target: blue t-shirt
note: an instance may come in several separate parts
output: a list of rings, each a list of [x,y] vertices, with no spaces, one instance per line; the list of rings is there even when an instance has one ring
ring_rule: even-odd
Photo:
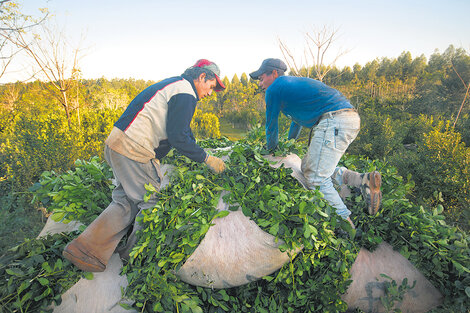
[[[297,138],[302,127],[313,127],[324,113],[347,108],[353,108],[349,101],[337,90],[328,86],[321,82],[310,78],[287,76],[278,77],[267,89],[265,94],[266,108],[266,136],[268,149],[274,149],[278,143],[278,123],[279,113],[281,112],[293,121],[289,131],[289,139]]]

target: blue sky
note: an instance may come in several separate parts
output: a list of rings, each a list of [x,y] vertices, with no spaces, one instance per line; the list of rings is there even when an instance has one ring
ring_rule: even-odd
[[[68,36],[77,42],[82,33],[85,37],[82,47],[86,48],[85,56],[81,59],[80,66],[84,78],[130,78],[156,80],[180,74],[200,58],[207,58],[217,63],[221,69],[222,75],[232,78],[234,74],[248,73],[257,69],[265,57],[282,57],[278,44],[279,37],[300,57],[305,46],[304,34],[316,28],[325,26],[338,29],[339,37],[328,55],[335,56],[340,49],[351,50],[337,61],[337,65],[341,67],[358,63],[362,65],[376,58],[396,58],[404,51],[410,51],[413,57],[423,54],[428,58],[437,49],[442,53],[450,44],[470,51],[470,0],[437,1],[433,0],[423,1],[342,0],[318,1],[239,0],[235,1],[143,0],[124,1],[120,0],[21,0],[25,13],[35,13],[39,7],[48,7],[65,29]]]

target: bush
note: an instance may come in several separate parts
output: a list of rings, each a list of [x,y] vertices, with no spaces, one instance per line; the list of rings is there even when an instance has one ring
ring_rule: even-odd
[[[3,170],[3,174],[6,179],[12,182],[16,190],[25,190],[37,180],[43,171],[55,169],[58,170],[70,168],[74,160],[78,158],[80,151],[76,146],[76,134],[70,132],[68,128],[66,119],[60,115],[54,114],[36,117],[24,114],[20,116],[15,126],[15,131],[2,144],[0,152],[0,159]]]
[[[263,121],[263,119],[260,112],[252,108],[246,108],[238,111],[234,110],[230,111],[226,111],[224,114],[225,119],[233,124],[237,127],[242,127],[245,129],[250,129]]]
[[[413,176],[420,188],[416,190],[417,195],[429,202],[433,205],[437,205],[436,201],[441,201],[445,203],[446,213],[450,220],[467,229],[470,228],[470,150],[461,140],[461,135],[453,130],[450,126],[450,122],[440,122],[433,130],[424,135],[424,139],[422,144],[418,146],[417,154],[418,156],[416,165],[413,172]],[[436,193],[442,195],[442,197],[435,198]]]
[[[76,159],[88,159],[95,155],[102,155],[104,142],[120,114],[120,110],[104,110],[100,111],[94,110],[84,110],[80,119],[80,126],[76,115],[72,119],[74,127],[70,130],[63,114],[53,113],[38,116],[24,112],[19,115],[13,128],[9,135],[3,137],[0,148],[0,159],[1,173],[4,179],[12,182],[16,190],[25,190],[38,180],[40,174],[44,171],[54,171],[59,173],[71,169]]]
[[[87,110],[82,114],[79,135],[76,144],[81,153],[80,154],[80,159],[88,159],[94,156],[102,156],[105,141],[112,129],[114,124],[119,118],[124,110],[120,109],[115,110],[107,109],[103,109],[101,110]]]
[[[220,125],[218,117],[212,113],[202,113],[197,109],[191,122],[191,128],[193,131],[195,136],[199,138],[218,138],[221,136],[220,131]]]
[[[406,134],[406,128],[403,127],[403,122],[392,119],[389,115],[377,114],[370,114],[361,114],[361,129],[355,141],[351,145],[347,152],[359,155],[366,155],[372,159],[382,159],[391,156],[396,150],[401,148],[403,144],[403,140]]]

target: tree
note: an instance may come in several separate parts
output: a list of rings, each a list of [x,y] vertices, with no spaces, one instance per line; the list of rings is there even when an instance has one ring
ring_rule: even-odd
[[[411,73],[412,57],[410,52],[403,52],[397,59],[397,71],[400,75],[399,78],[403,81],[404,81],[408,78]]]
[[[306,46],[304,49],[304,56],[305,66],[302,66],[302,57],[299,61],[293,54],[286,44],[280,39],[278,39],[280,48],[289,68],[294,76],[302,76],[313,77],[321,81],[333,68],[337,60],[349,51],[345,50],[340,50],[336,56],[329,62],[326,61],[326,56],[335,40],[337,39],[338,33],[338,29],[331,29],[325,26],[322,28],[317,28],[310,32],[305,33]],[[304,67],[307,71],[301,71]],[[310,67],[310,60],[312,65]]]
[[[411,64],[411,70],[410,75],[417,77],[421,76],[424,72],[426,67],[427,62],[426,58],[422,53],[422,55],[414,59]]]
[[[341,75],[341,81],[344,83],[342,84],[347,84],[351,82],[353,80],[354,76],[354,75],[351,68],[349,66],[345,66],[347,67],[344,67],[340,75]]]
[[[64,109],[67,119],[69,129],[72,128],[70,113],[72,109],[69,99],[69,92],[79,76],[80,72],[78,65],[81,51],[80,48],[71,48],[68,43],[64,32],[60,30],[56,27],[52,27],[48,25],[42,24],[42,31],[40,35],[36,34],[29,36],[23,32],[19,32],[9,40],[24,51],[31,58],[38,68],[38,73],[36,76],[44,80],[43,86],[57,99]]]
[[[5,74],[7,69],[16,55],[23,49],[13,44],[14,39],[19,33],[23,33],[30,30],[45,21],[48,16],[47,9],[40,9],[42,16],[39,18],[34,18],[28,15],[25,15],[20,12],[18,4],[9,0],[1,0],[0,5],[0,79]]]
[[[11,130],[13,122],[15,118],[18,114],[17,105],[18,107],[18,100],[20,96],[20,92],[21,88],[20,84],[15,84],[12,83],[1,86],[0,93],[0,134],[7,133]]]
[[[248,77],[246,73],[242,73],[240,80],[240,81],[242,84],[242,85],[246,87],[246,85],[247,87],[249,82]]]
[[[430,56],[429,62],[425,72],[426,72],[420,84],[420,91],[423,95],[427,105],[432,109],[431,113],[449,116],[459,114],[464,109],[464,105],[468,98],[467,87],[470,75],[470,57],[466,51],[460,48],[457,49],[451,45],[441,54],[436,52]]]
[[[231,82],[233,85],[239,85],[241,83],[237,75],[238,74],[234,74],[234,75]]]
[[[361,79],[366,82],[369,81],[375,81],[377,76],[377,73],[379,68],[379,64],[377,60],[374,60],[370,62],[367,62],[365,66],[362,68],[361,72],[362,76]]]
[[[457,115],[457,116],[453,124],[453,128],[455,128],[455,126],[459,117],[463,107],[469,94],[470,86],[470,82],[465,82],[455,67],[451,59],[451,64],[454,71],[459,78],[463,85],[466,90],[464,97],[458,112]]]

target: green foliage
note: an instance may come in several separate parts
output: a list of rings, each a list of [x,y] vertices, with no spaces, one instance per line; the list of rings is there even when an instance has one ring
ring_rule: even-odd
[[[461,142],[461,135],[449,127],[449,121],[445,127],[442,122],[437,127],[430,132],[424,135],[424,140],[423,145],[418,147],[419,163],[417,167],[416,180],[430,175],[441,178],[433,182],[432,186],[427,186],[423,183],[423,196],[427,191],[429,196],[434,191],[441,192],[446,206],[454,214],[458,214],[455,220],[459,220],[458,216],[465,213],[469,222],[470,214],[470,208],[465,208],[470,202],[470,148]],[[456,208],[461,210],[455,210]]]
[[[199,138],[218,138],[221,136],[220,131],[220,125],[218,117],[212,113],[203,113],[199,110],[196,109],[196,111],[191,122],[191,128],[195,136]]]
[[[284,168],[272,169],[261,154],[262,147],[249,140],[234,143],[226,171],[221,175],[214,175],[198,164],[181,157],[173,161],[177,166],[170,187],[158,192],[159,200],[154,208],[144,211],[141,222],[143,226],[139,241],[130,254],[130,263],[123,268],[130,283],[125,295],[136,301],[136,307],[147,312],[173,311],[177,307],[183,312],[212,312],[216,310],[243,312],[264,312],[268,310],[278,312],[302,310],[321,311],[345,311],[346,305],[339,297],[349,285],[349,270],[358,250],[354,243],[346,238],[335,237],[335,229],[341,225],[352,232],[348,223],[342,221],[326,203],[319,191],[307,191],[290,175],[291,170]],[[215,208],[223,191],[229,191],[223,197],[232,209],[237,209],[239,204],[243,213],[252,219],[263,229],[283,242],[280,249],[284,251],[293,251],[303,247],[302,251],[277,273],[242,288],[214,291],[190,286],[178,280],[175,274],[199,244],[215,218],[227,216],[231,211],[217,212]],[[314,277],[323,277],[318,282]],[[149,191],[155,191],[149,186]]]
[[[444,295],[444,303],[440,310],[447,312],[463,312],[465,308],[470,306],[470,298],[466,293],[466,289],[470,284],[470,250],[468,249],[470,240],[469,234],[457,228],[446,224],[442,205],[425,208],[414,204],[407,198],[414,186],[413,181],[404,181],[396,169],[378,161],[371,162],[365,159],[351,156],[342,160],[343,164],[351,169],[360,169],[364,171],[379,170],[382,175],[382,189],[383,196],[382,207],[377,215],[371,217],[361,209],[353,209],[354,214],[352,218],[357,228],[356,239],[359,245],[372,250],[382,241],[388,242],[414,265]],[[351,198],[348,207],[357,207],[358,203],[363,204],[360,194]]]
[[[404,134],[405,129],[399,126],[400,122],[391,120],[390,116],[378,114],[371,115],[364,114],[361,120],[363,127],[351,148],[350,152],[361,155],[366,155],[373,159],[388,157],[395,151],[401,147],[405,133]]]
[[[306,191],[290,175],[290,170],[285,168],[272,169],[262,155],[263,132],[259,129],[250,133],[247,139],[234,144],[226,172],[216,175],[184,157],[175,155],[170,161],[178,166],[169,187],[159,192],[159,201],[155,207],[144,211],[142,219],[143,231],[138,234],[140,239],[131,253],[131,261],[122,269],[130,282],[125,295],[135,301],[135,307],[142,312],[265,312],[344,312],[347,308],[340,298],[349,285],[349,271],[361,245],[371,250],[384,241],[388,242],[421,271],[444,295],[444,303],[436,312],[462,312],[469,306],[470,262],[468,234],[446,224],[441,206],[425,209],[410,202],[408,198],[414,186],[412,181],[404,180],[393,167],[383,162],[347,155],[341,160],[341,165],[360,172],[378,170],[382,173],[383,205],[379,213],[373,216],[368,215],[360,193],[352,196],[347,204],[354,213],[352,217],[357,228],[356,233],[334,213],[317,190]],[[245,215],[250,216],[262,229],[283,241],[282,249],[288,251],[303,246],[303,250],[280,270],[262,279],[240,287],[218,290],[191,286],[178,280],[175,273],[199,244],[215,218],[226,216],[230,211],[217,212],[215,207],[221,196],[233,206],[237,202]],[[411,288],[405,280],[399,285],[392,280],[386,285],[387,292],[382,301],[390,309],[397,307],[401,298]],[[50,258],[51,269],[57,263],[64,243],[77,235],[73,234],[68,238],[56,242],[55,255]],[[1,264],[15,264],[29,258],[23,254]],[[200,144],[216,148],[217,141],[212,139]],[[17,277],[15,284],[21,285],[32,278]],[[60,275],[48,279],[51,286],[64,277]],[[295,145],[285,145],[284,154],[294,151]],[[89,180],[104,181],[101,175],[90,175]],[[69,219],[77,219],[81,211],[70,212]],[[21,305],[36,306],[34,298],[42,292]],[[337,235],[340,228],[348,231],[349,235]],[[51,250],[40,248],[38,254],[43,255]],[[57,294],[54,290],[54,295],[45,299],[50,303]],[[224,147],[231,143],[224,139],[220,144]],[[231,191],[225,195],[219,195],[222,190]],[[149,192],[155,192],[152,186],[148,186]],[[64,184],[58,178],[56,184]]]
[[[53,302],[60,305],[61,299],[61,295],[79,280],[82,272],[66,260],[62,259],[61,254],[65,245],[77,235],[76,232],[68,234],[57,234],[39,239],[35,239],[27,240],[22,244],[11,249],[4,255],[0,257],[0,302],[0,311],[5,313],[10,312],[50,312],[49,305]]]
[[[198,145],[202,148],[225,148],[233,145],[235,143],[226,137],[222,137],[216,139],[212,138],[206,139],[199,141],[198,140]]]
[[[100,161],[99,157],[94,157],[89,161],[76,160],[75,165],[75,169],[62,174],[57,174],[53,171],[46,171],[42,173],[39,182],[34,185],[31,189],[35,195],[33,201],[39,201],[52,215],[52,220],[67,223],[73,220],[78,220],[87,225],[96,218],[107,206],[111,200],[111,192],[114,187],[111,182],[113,175],[112,171],[106,163]]]
[[[447,120],[454,121],[465,91],[453,68],[457,70],[464,81],[469,82],[470,58],[465,50],[451,46],[443,53],[435,52],[427,62],[423,55],[414,59],[406,52],[394,59],[385,58],[367,63],[363,68],[357,64],[353,68],[333,69],[325,78],[325,82],[341,90],[359,110],[362,121],[362,130],[348,151],[382,161],[370,162],[366,159],[349,156],[342,158],[348,167],[362,171],[377,168],[384,173],[384,208],[378,216],[370,217],[361,211],[361,195],[353,196],[350,206],[358,211],[354,218],[358,227],[356,238],[363,245],[372,249],[381,239],[390,242],[423,271],[446,296],[445,310],[457,312],[468,306],[469,285],[468,278],[468,238],[466,232],[446,225],[444,217],[455,225],[467,230],[469,225],[468,174],[469,115],[468,106],[464,106],[455,129],[445,128]],[[17,191],[23,191],[37,181],[43,171],[65,172],[73,167],[73,159],[88,159],[94,155],[101,155],[102,144],[122,110],[126,99],[131,99],[150,83],[141,80],[79,80],[76,92],[77,109],[71,112],[73,129],[68,130],[64,113],[39,82],[0,85],[0,189],[2,193],[0,216],[10,224],[2,228],[2,245],[14,243],[17,239],[13,228],[33,230],[11,214],[28,216],[35,213],[34,208],[27,207],[28,199]],[[183,284],[176,287],[170,278],[167,285],[172,295],[181,295],[180,290],[188,290],[187,297],[177,298],[182,308],[190,308],[198,312],[198,305],[206,311],[219,311],[228,308],[234,311],[292,311],[279,294],[288,295],[291,289],[276,289],[267,281],[256,282],[243,289],[230,289],[225,292],[191,288]],[[214,113],[220,118],[226,117],[234,125],[249,128],[265,120],[263,95],[252,80],[248,81],[246,74],[232,82],[224,78],[227,89],[202,100],[200,106],[204,113]],[[285,147],[303,155],[297,144],[281,139],[279,154]],[[280,116],[281,134],[288,128],[287,118]],[[102,184],[98,189],[109,195],[110,189]],[[70,219],[80,211],[67,211],[63,205],[64,212],[70,213]],[[186,165],[190,173],[199,168],[194,165]],[[410,173],[415,185],[408,178],[406,182],[397,174],[407,177]],[[97,207],[102,208],[107,204],[103,197]],[[302,140],[306,141],[308,130],[302,130]],[[82,189],[76,196],[90,196]],[[247,154],[246,158],[251,162],[255,155]],[[3,237],[5,233],[10,233],[13,239]],[[171,276],[159,276],[158,280],[164,280]],[[433,265],[439,274],[433,275]],[[213,141],[211,147],[218,146]]]
[[[12,183],[14,191],[26,189],[36,182],[42,172],[46,170],[60,172],[70,169],[75,159],[88,159],[93,156],[102,154],[104,141],[110,132],[114,123],[119,117],[123,110],[122,105],[114,105],[110,107],[104,103],[100,103],[94,98],[95,94],[106,93],[107,87],[110,93],[115,91],[127,98],[135,96],[140,88],[145,88],[148,83],[142,81],[122,80],[114,80],[109,82],[102,80],[94,81],[81,81],[78,85],[76,100],[80,102],[76,109],[70,112],[72,128],[68,127],[67,118],[54,99],[44,90],[44,86],[37,82],[26,84],[9,84],[0,86],[0,120],[0,179]]]
[[[414,281],[412,286],[408,286],[408,279],[406,278],[403,279],[401,284],[398,286],[397,282],[390,277],[382,273],[380,276],[386,278],[385,285],[385,295],[379,298],[387,312],[394,312],[401,313],[401,309],[395,308],[395,302],[401,303],[406,293],[414,288],[416,284],[416,281]]]
[[[34,238],[40,232],[43,225],[43,214],[38,210],[32,210],[30,204],[31,198],[25,195],[11,192],[11,184],[0,184],[0,194],[2,195],[0,198],[0,220],[4,221],[0,229],[0,256],[9,248],[18,244],[19,244],[28,238]]]
[[[0,109],[0,118],[2,122],[0,126],[0,177],[1,203],[0,216],[9,222],[0,231],[0,250],[17,244],[26,238],[34,237],[43,226],[44,222],[37,207],[31,204],[32,195],[27,190],[36,182],[44,171],[53,171],[57,173],[62,173],[72,168],[76,159],[88,159],[92,156],[102,154],[103,144],[120,112],[111,110],[92,110],[88,108],[82,108],[72,115],[73,129],[69,129],[65,116],[57,107],[53,100],[41,89],[41,85],[35,82],[28,84],[12,84],[0,86],[0,101],[2,105]]]
[[[228,84],[225,91],[217,93],[216,106],[216,113],[222,115],[226,121],[232,123],[235,127],[240,128],[249,129],[264,120],[264,115],[265,107],[262,94],[258,93],[258,87],[256,83],[248,81],[246,74],[243,74],[241,83],[236,74],[233,79],[232,83]]]
[[[470,259],[468,247],[469,235],[445,224],[441,206],[436,207],[431,215],[422,208],[411,203],[407,198],[414,186],[413,181],[404,181],[394,168],[384,163],[353,156],[346,156],[341,160],[344,166],[362,172],[376,170],[381,171],[383,180],[383,205],[379,215],[368,216],[361,194],[354,195],[348,204],[354,213],[353,219],[358,228],[355,239],[334,235],[339,226],[347,229],[348,225],[339,225],[336,216],[316,191],[305,191],[289,175],[289,171],[282,167],[277,170],[269,168],[261,155],[262,149],[261,130],[249,133],[248,140],[234,144],[226,176],[215,176],[184,158],[175,161],[184,171],[184,182],[180,171],[170,190],[162,192],[164,196],[155,209],[145,214],[143,237],[134,249],[134,257],[124,270],[131,281],[126,295],[136,300],[139,309],[148,312],[173,311],[177,308],[182,312],[212,312],[225,311],[236,312],[345,311],[347,306],[338,299],[348,286],[349,270],[359,247],[363,246],[372,250],[383,241],[389,242],[418,268],[446,296],[441,310],[457,312],[468,306],[470,301],[466,291],[470,281],[468,266]],[[174,273],[183,263],[202,238],[201,233],[206,231],[201,220],[187,223],[188,227],[198,227],[191,233],[170,232],[167,221],[186,223],[186,218],[195,212],[200,217],[199,208],[207,212],[202,221],[210,221],[215,215],[214,207],[218,197],[215,192],[223,189],[231,192],[223,198],[230,203],[240,205],[244,214],[251,217],[262,229],[285,241],[280,249],[291,250],[303,245],[304,249],[279,271],[265,278],[242,287],[216,291],[187,285],[178,280]],[[411,286],[405,285],[394,285],[392,280],[383,299],[391,310]],[[162,257],[164,261],[156,256],[156,251]],[[184,192],[178,189],[187,186]],[[153,243],[154,236],[159,238]],[[175,191],[178,195],[171,197]]]
[[[435,126],[427,127],[427,131],[417,138],[415,150],[408,150],[396,155],[392,160],[400,168],[402,172],[411,174],[417,186],[413,195],[418,199],[422,199],[421,203],[429,203],[432,207],[441,204],[445,206],[445,213],[449,221],[465,229],[470,229],[470,215],[470,149],[461,140],[461,135],[448,126],[450,122],[438,121]]]
[[[79,150],[81,159],[88,159],[94,156],[101,155],[104,147],[104,142],[113,128],[114,122],[118,120],[123,111],[122,109],[113,110],[107,109],[101,110],[86,110],[81,114],[80,121],[80,131],[77,135],[75,143],[75,148]]]
[[[457,122],[455,130],[462,134],[462,140],[468,148],[469,146],[470,148],[470,115],[468,114],[463,114],[465,115],[461,116]]]
[[[226,119],[235,125],[248,129],[262,121],[261,113],[252,108],[241,110],[231,110],[224,113],[224,118]]]
[[[258,125],[258,127],[251,130],[246,136],[246,140],[253,146],[258,148],[261,155],[272,154],[275,156],[284,156],[288,153],[292,153],[297,154],[300,158],[305,154],[307,147],[302,143],[293,139],[288,140],[288,132],[284,131],[279,137],[279,141],[277,147],[272,151],[267,151],[265,143],[265,130]]]
[[[373,159],[385,159],[398,169],[400,174],[404,176],[411,175],[416,184],[413,196],[416,203],[423,204],[427,203],[431,206],[437,205],[436,198],[446,207],[445,215],[450,222],[468,230],[470,226],[470,205],[469,194],[470,174],[469,147],[462,141],[460,133],[450,127],[451,121],[421,115],[415,118],[403,119],[394,119],[390,116],[368,110],[364,110],[361,116],[363,127],[357,138],[349,147],[348,152],[359,155],[366,155]],[[435,192],[443,194],[440,200],[434,196]]]
[[[16,121],[14,134],[5,138],[0,148],[0,161],[3,168],[3,174],[7,179],[11,180],[18,189],[24,189],[37,180],[41,172],[46,169],[61,168],[67,168],[71,166],[71,161],[77,158],[79,152],[74,144],[75,140],[74,136],[68,130],[66,119],[60,115],[52,113],[52,114],[40,116],[33,116],[25,113],[18,116]]]

